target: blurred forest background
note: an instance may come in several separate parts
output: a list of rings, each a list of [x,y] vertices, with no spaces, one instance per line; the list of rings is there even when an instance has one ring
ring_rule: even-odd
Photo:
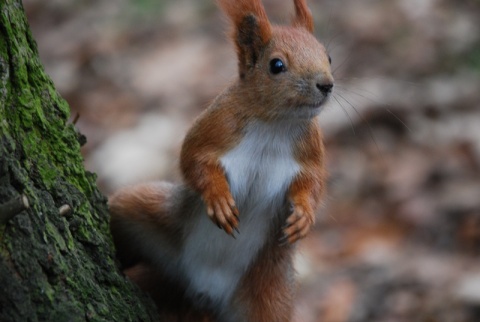
[[[300,282],[295,317],[296,322],[387,321],[480,321],[480,0],[309,0],[316,24],[316,35],[326,45],[333,60],[336,80],[335,95],[321,116],[328,152],[329,192],[315,229],[301,244],[296,263]],[[191,122],[236,74],[236,59],[233,48],[226,36],[227,22],[211,0],[23,0],[42,60],[60,92],[72,107],[72,117],[79,112],[78,128],[89,139],[83,150],[87,169],[97,173],[101,190],[107,194],[124,185],[152,179],[179,180],[178,162],[180,145]],[[287,22],[293,11],[290,1],[264,0],[267,11],[274,22]]]

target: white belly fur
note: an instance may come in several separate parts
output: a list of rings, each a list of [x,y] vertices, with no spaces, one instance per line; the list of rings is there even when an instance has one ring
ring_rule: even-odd
[[[249,127],[240,143],[234,148],[221,157],[221,163],[225,170],[232,194],[240,213],[239,233],[234,240],[210,221],[205,213],[195,217],[192,232],[185,241],[185,247],[180,260],[180,265],[187,276],[190,283],[187,287],[187,292],[193,295],[206,295],[208,299],[217,304],[227,304],[236,288],[239,281],[265,242],[272,222],[272,216],[278,213],[279,209],[283,203],[289,185],[300,168],[292,154],[293,136],[288,125],[256,123]]]

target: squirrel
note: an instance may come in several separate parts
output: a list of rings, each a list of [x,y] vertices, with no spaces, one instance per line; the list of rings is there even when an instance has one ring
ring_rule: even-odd
[[[306,236],[312,226],[325,189],[324,147],[317,117],[331,94],[334,82],[331,70],[331,60],[325,48],[313,35],[313,19],[305,0],[294,0],[295,15],[290,26],[279,26],[271,24],[260,0],[218,0],[219,5],[230,19],[233,27],[232,37],[237,51],[239,75],[198,118],[185,137],[181,150],[180,163],[183,181],[178,184],[163,182],[144,183],[121,189],[109,198],[111,231],[119,260],[127,276],[153,296],[165,321],[245,321],[264,322],[289,321],[292,315],[295,286],[293,260],[296,241]]]

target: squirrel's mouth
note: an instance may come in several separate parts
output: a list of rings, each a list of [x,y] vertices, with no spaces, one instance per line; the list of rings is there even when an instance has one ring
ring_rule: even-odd
[[[316,109],[320,108],[326,103],[330,96],[331,95],[326,95],[319,100],[313,102],[313,103],[302,105],[305,107],[312,109]]]
[[[322,100],[322,101],[314,103],[315,104],[307,105],[308,108],[313,109],[321,108],[325,101],[326,100]]]
[[[293,113],[292,114],[295,118],[306,119],[310,119],[320,114],[327,99],[323,99],[323,100],[308,104],[303,104],[297,105],[297,107]]]
[[[296,105],[302,108],[308,108],[313,110],[321,108],[329,99],[331,96],[331,92],[327,92],[329,93],[317,93],[314,95],[309,95],[302,97],[302,99],[298,101]]]

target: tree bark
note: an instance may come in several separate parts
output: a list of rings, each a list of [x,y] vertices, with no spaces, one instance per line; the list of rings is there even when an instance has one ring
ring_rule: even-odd
[[[85,171],[80,151],[79,135],[69,120],[69,107],[56,91],[52,82],[46,74],[39,60],[35,42],[30,32],[20,0],[0,0],[0,321],[151,321],[159,320],[153,303],[120,274],[116,264],[110,233],[106,199],[95,186],[95,175]]]

